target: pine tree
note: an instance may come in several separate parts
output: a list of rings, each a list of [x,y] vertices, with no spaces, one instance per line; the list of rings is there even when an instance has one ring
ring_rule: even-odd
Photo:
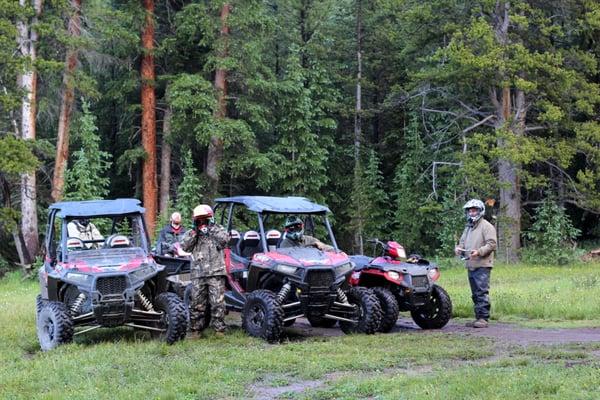
[[[79,124],[74,133],[74,139],[79,150],[72,153],[71,165],[67,170],[65,175],[66,179],[65,200],[81,200],[102,199],[108,196],[110,181],[106,174],[111,165],[111,157],[110,153],[100,150],[100,139],[96,122],[96,117],[91,113],[88,101],[82,100],[82,114],[79,120]]]
[[[183,152],[183,167],[182,169],[183,179],[178,187],[176,203],[176,208],[181,214],[184,219],[188,217],[191,218],[193,209],[203,200],[202,192],[205,187],[199,177],[196,169],[194,166],[191,151],[188,149]]]

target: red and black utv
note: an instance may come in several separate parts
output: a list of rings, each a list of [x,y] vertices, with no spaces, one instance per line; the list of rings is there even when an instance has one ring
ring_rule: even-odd
[[[186,309],[178,296],[167,291],[169,284],[165,267],[156,263],[149,252],[150,248],[143,218],[144,210],[137,199],[118,199],[54,203],[50,207],[45,245],[46,254],[43,266],[39,272],[41,294],[37,298],[37,333],[42,350],[49,350],[61,344],[71,342],[74,336],[102,327],[127,326],[151,331],[171,344],[185,337],[187,328]]]
[[[410,311],[412,317],[416,324],[423,329],[439,329],[445,326],[451,318],[452,310],[452,302],[447,292],[440,286],[436,284],[440,274],[438,266],[417,255],[411,255],[407,257],[404,248],[398,243],[394,241],[383,242],[377,239],[368,241],[375,245],[375,252],[380,245],[383,253],[377,257],[368,257],[361,254],[349,257],[356,265],[350,279],[351,286],[360,287],[367,287],[372,289],[379,299],[382,310],[382,319],[378,331],[389,332],[395,325],[400,311]]]
[[[242,327],[249,334],[271,341],[279,339],[283,325],[290,326],[296,319],[305,316],[313,326],[332,327],[337,322],[345,333],[357,332],[370,334],[375,332],[380,323],[381,310],[376,297],[370,289],[358,287],[350,288],[347,277],[352,273],[353,265],[347,255],[338,249],[328,218],[329,208],[299,197],[238,196],[216,199],[215,217],[232,235],[231,247],[225,251],[228,274],[227,308],[242,312]],[[280,247],[283,236],[280,230],[288,216],[297,216],[303,219],[307,234],[323,238],[328,237],[333,251],[322,251],[313,247]]]

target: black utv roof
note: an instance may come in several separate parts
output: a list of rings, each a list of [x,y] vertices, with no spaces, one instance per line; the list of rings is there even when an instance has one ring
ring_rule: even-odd
[[[222,198],[215,199],[216,203],[233,203],[245,205],[251,211],[262,213],[306,214],[324,214],[331,211],[326,207],[315,203],[303,197],[283,197],[261,196],[236,196],[232,197]]]
[[[54,203],[48,208],[51,210],[58,210],[58,216],[62,218],[74,217],[112,216],[117,215],[137,213],[144,213],[145,209],[141,205],[140,199],[116,199],[114,200],[100,200],[78,201],[70,201]]]

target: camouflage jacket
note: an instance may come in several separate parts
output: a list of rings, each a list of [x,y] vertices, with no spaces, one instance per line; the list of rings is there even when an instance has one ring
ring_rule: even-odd
[[[308,235],[302,235],[301,239],[297,241],[284,237],[279,247],[281,248],[298,247],[315,247],[320,250],[325,251],[333,251],[334,249],[332,246],[324,244],[324,243],[313,237]]]
[[[187,231],[182,240],[181,245],[183,250],[192,253],[191,278],[200,278],[214,276],[221,276],[226,275],[226,270],[223,250],[226,246],[229,239],[229,233],[220,225],[216,224],[209,227],[208,235],[197,234],[194,229]]]

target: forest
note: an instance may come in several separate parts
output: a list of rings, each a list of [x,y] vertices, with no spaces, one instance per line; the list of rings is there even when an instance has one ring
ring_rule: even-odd
[[[367,238],[396,239],[412,252],[449,257],[465,223],[462,206],[470,197],[484,200],[500,235],[497,256],[506,262],[571,260],[584,246],[594,247],[600,239],[600,3],[596,0],[194,0],[0,0],[0,270],[31,266],[40,258],[48,206],[56,201],[133,197],[143,200],[149,229],[153,235],[176,209],[188,220],[195,205],[228,195],[298,195],[328,205],[334,216],[334,228],[341,248],[350,253],[367,252]]]

